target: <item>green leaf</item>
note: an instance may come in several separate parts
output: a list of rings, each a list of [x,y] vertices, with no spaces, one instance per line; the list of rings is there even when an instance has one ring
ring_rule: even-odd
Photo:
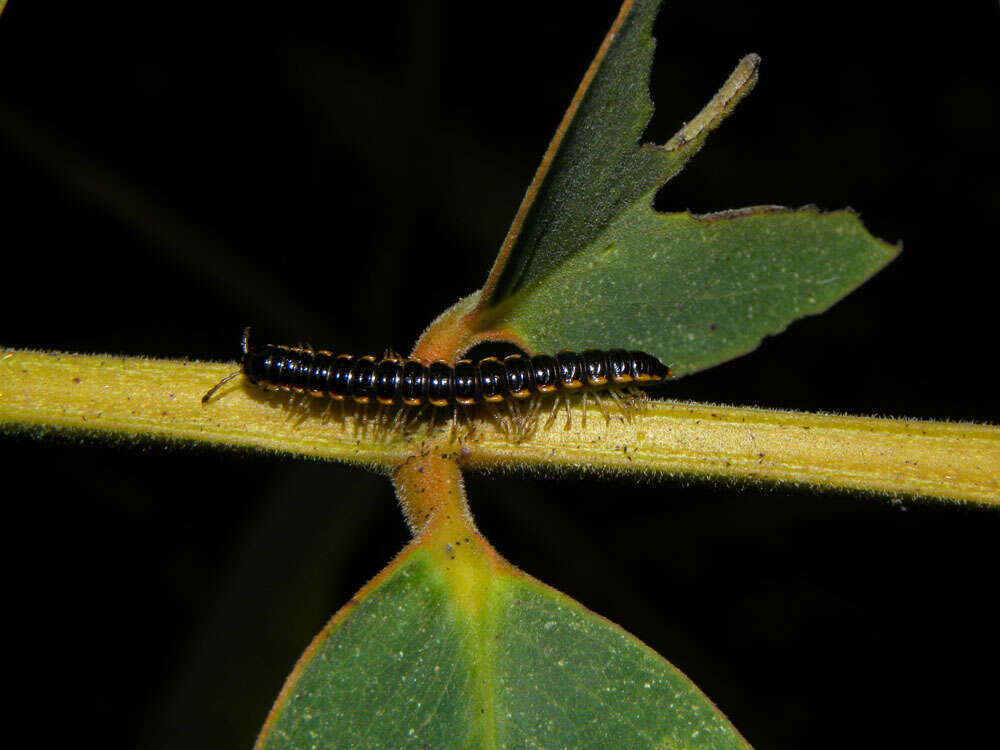
[[[671,366],[679,376],[703,369],[756,348],[763,336],[780,331],[796,318],[825,310],[892,259],[896,249],[873,238],[851,212],[820,213],[815,209],[790,210],[763,208],[699,217],[688,214],[657,214],[641,204],[628,211],[584,252],[577,254],[492,313],[490,324],[510,330],[513,339],[532,351],[554,351],[561,348],[622,347],[647,351]]]
[[[437,555],[416,543],[318,637],[290,679],[258,743],[261,748],[346,747],[604,747],[747,748],[746,743],[719,712],[682,674],[635,638],[571,600],[504,564],[498,568],[467,559]],[[463,595],[462,581],[477,577],[476,595]]]
[[[756,82],[757,55],[745,58],[716,97],[665,146],[637,145],[654,109],[647,90],[655,43],[650,33],[660,0],[626,0],[574,97],[546,153],[511,228],[482,294],[481,305],[488,308],[534,283],[574,253],[588,246],[618,216],[642,198],[649,202],[657,189],[680,169],[701,146],[708,133],[721,122]]]
[[[654,44],[650,32],[659,2],[642,0],[624,5],[561,124],[519,212],[468,324],[479,338],[507,339],[532,352],[593,347],[642,349],[662,359],[680,376],[706,368],[754,349],[764,336],[779,332],[796,318],[825,310],[887,264],[899,250],[871,236],[853,213],[759,207],[704,216],[656,213],[651,204],[656,191],[700,148],[708,133],[724,119],[755,82],[759,58],[749,55],[704,110],[663,147],[637,144],[652,112],[647,85]]]

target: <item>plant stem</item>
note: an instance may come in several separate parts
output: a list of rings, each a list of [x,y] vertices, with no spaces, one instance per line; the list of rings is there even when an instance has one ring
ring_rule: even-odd
[[[592,400],[585,414],[578,403],[547,427],[544,413],[533,433],[520,443],[511,443],[488,418],[477,419],[474,433],[450,435],[446,419],[429,425],[426,416],[413,432],[379,429],[373,415],[348,407],[346,419],[320,399],[300,408],[289,408],[285,394],[268,394],[237,377],[202,407],[201,396],[237,365],[133,358],[0,350],[0,423],[3,431],[87,433],[91,436],[135,444],[144,441],[202,442],[226,447],[278,452],[365,465],[392,473],[420,457],[435,456],[465,468],[495,469],[500,467],[627,474],[653,474],[770,482],[1000,504],[1000,427],[983,425],[840,416],[662,401],[648,401],[642,418],[630,424],[612,409],[607,420]],[[406,516],[416,531],[428,509],[414,499]]]

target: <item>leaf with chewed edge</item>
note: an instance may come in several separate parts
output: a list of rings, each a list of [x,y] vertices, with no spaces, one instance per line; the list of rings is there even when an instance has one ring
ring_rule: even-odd
[[[573,256],[538,282],[491,312],[484,320],[511,333],[509,337],[531,351],[554,351],[562,348],[619,347],[647,351],[671,366],[677,376],[704,369],[754,349],[763,336],[779,332],[798,317],[822,312],[891,260],[897,249],[872,238],[852,212],[821,213],[811,208],[796,210],[760,208],[701,217],[684,214],[658,214],[639,205],[622,216],[594,244],[594,250]]]
[[[759,207],[703,216],[656,213],[651,203],[660,186],[677,173],[756,82],[759,57],[749,54],[703,111],[663,146],[638,143],[653,111],[647,87],[654,46],[651,30],[659,0],[626,1],[579,88],[539,168],[468,321],[473,340],[506,339],[531,352],[593,347],[642,349],[660,358],[681,375],[706,368],[754,349],[764,336],[779,332],[796,318],[825,310],[887,264],[899,250],[871,236],[853,213]]]
[[[332,621],[313,643],[289,679],[258,741],[258,748],[355,747],[601,747],[748,748],[746,742],[713,705],[686,677],[641,642],[606,620],[499,560],[479,553],[478,540],[438,554],[439,544],[415,542]]]

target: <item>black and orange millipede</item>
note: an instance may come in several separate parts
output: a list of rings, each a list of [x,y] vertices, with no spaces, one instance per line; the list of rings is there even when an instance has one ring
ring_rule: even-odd
[[[454,407],[522,400],[537,395],[620,390],[653,385],[664,381],[672,375],[671,369],[654,356],[640,351],[588,349],[582,352],[561,351],[554,355],[539,354],[530,357],[516,353],[505,358],[487,357],[477,361],[461,360],[453,365],[443,361],[430,362],[388,354],[380,359],[373,356],[336,355],[330,351],[270,344],[251,349],[249,341],[250,328],[246,328],[242,336],[240,369],[222,380],[202,397],[205,404],[221,386],[241,374],[254,384],[267,390],[279,390],[363,405]]]

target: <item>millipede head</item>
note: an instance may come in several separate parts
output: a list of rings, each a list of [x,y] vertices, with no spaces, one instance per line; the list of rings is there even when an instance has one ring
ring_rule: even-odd
[[[203,405],[207,403],[214,394],[224,385],[232,380],[239,375],[245,373],[249,374],[248,360],[250,355],[249,349],[250,325],[244,328],[241,339],[241,349],[242,355],[240,359],[240,369],[232,373],[224,378],[214,386],[203,396],[201,401]],[[251,377],[251,382],[255,382]]]

